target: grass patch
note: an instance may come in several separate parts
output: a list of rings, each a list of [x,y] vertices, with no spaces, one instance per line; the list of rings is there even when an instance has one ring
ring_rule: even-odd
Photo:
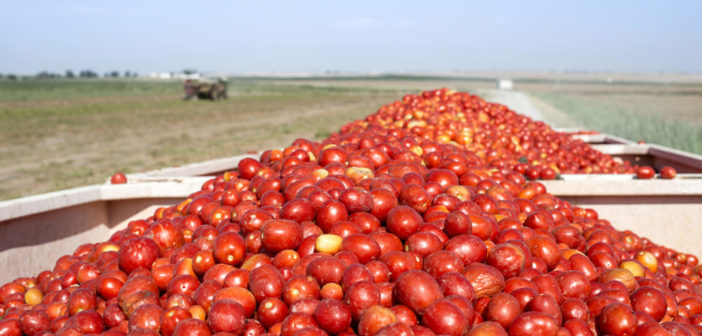
[[[129,79],[29,79],[13,81],[0,78],[0,101],[28,101],[52,99],[65,99],[94,97],[144,96],[166,94],[180,94],[182,90],[182,83],[174,81],[141,80]]]
[[[571,117],[579,122],[587,128],[619,136],[636,141],[643,140],[649,143],[655,143],[695,153],[702,154],[702,125],[679,119],[667,118],[664,111],[657,114],[644,112],[626,108],[612,104],[599,103],[587,98],[581,98],[575,95],[566,95],[555,93],[546,93],[542,92],[534,94],[544,101],[567,113]]]

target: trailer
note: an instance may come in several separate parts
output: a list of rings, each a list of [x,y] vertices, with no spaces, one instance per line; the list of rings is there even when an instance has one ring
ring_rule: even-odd
[[[105,184],[88,186],[0,202],[0,265],[5,271],[0,274],[0,283],[5,283],[19,276],[36,274],[43,270],[53,268],[55,260],[61,255],[70,254],[82,243],[106,241],[112,233],[125,228],[131,220],[149,217],[160,207],[175,205],[200,188],[202,184],[216,175],[235,170],[240,160],[258,154],[246,154],[136,174],[128,175],[128,184]],[[631,175],[562,175],[559,180],[541,181],[549,192],[576,205],[594,209],[620,230],[630,230],[657,243],[672,246],[684,252],[702,255],[702,246],[698,241],[702,234],[702,228],[697,224],[702,215],[702,156],[655,145],[640,145],[608,135],[594,135],[589,139],[599,139],[595,147],[608,154],[641,163],[650,163],[656,166],[666,164],[676,168],[680,174],[674,180],[637,180]]]

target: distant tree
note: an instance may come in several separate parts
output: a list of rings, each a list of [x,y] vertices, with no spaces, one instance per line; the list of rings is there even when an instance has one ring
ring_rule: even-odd
[[[4,76],[1,72],[0,75],[0,79],[4,78]]]
[[[196,69],[184,69],[182,72],[187,75],[197,74],[195,73],[197,73]]]
[[[75,77],[74,73],[70,70],[66,70],[65,75],[66,78],[75,78]]]
[[[79,77],[84,78],[94,78],[98,77],[98,74],[95,72],[91,70],[81,70],[79,76]]]
[[[13,74],[8,74],[7,77],[10,80],[17,80],[17,76]]]
[[[134,78],[138,77],[138,73],[136,72],[132,72],[132,77],[134,77]]]
[[[123,77],[127,78],[131,77],[131,72],[128,70],[127,69],[124,73],[124,76]]]
[[[110,72],[110,77],[114,78],[118,78],[120,75],[119,71],[113,70],[115,71]]]
[[[41,71],[35,76],[38,78],[44,79],[49,78],[60,78],[61,76],[60,74],[48,72],[49,71]]]

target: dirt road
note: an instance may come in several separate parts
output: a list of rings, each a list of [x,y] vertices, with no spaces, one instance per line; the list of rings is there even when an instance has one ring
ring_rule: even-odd
[[[533,119],[543,121],[549,124],[553,127],[572,128],[578,128],[583,126],[575,121],[564,112],[533,96],[520,91],[488,89],[480,90],[477,93],[488,101],[502,104],[517,112],[528,116]]]
[[[483,97],[488,101],[502,104],[519,113],[527,116],[533,119],[543,121],[547,121],[540,109],[535,106],[528,95],[519,91],[492,89],[494,90],[480,90],[479,95]]]

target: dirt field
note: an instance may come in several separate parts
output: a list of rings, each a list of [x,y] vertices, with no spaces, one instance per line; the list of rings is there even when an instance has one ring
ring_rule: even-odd
[[[401,93],[390,90],[326,89],[248,83],[232,85],[232,96],[227,100],[214,103],[209,101],[181,101],[179,85],[160,94],[115,96],[111,94],[99,97],[76,95],[64,98],[44,97],[28,100],[0,100],[0,200],[83,185],[102,183],[115,171],[136,172],[240,154],[249,151],[287,145],[298,137],[321,138],[336,130],[344,123],[367,115],[383,104],[401,97]]]
[[[389,76],[385,77],[295,78],[237,78],[230,80],[230,99],[218,102],[200,101],[181,101],[182,83],[138,80],[51,80],[18,82],[0,81],[0,200],[84,185],[104,182],[116,171],[137,172],[240,154],[247,151],[285,146],[297,137],[323,138],[347,122],[373,113],[379,106],[400,98],[406,93],[443,87],[478,93],[490,99],[495,80],[484,77]],[[698,138],[702,133],[702,86],[683,79],[677,84],[663,84],[646,81],[608,84],[591,79],[561,81],[545,76],[542,80],[524,79],[516,81],[517,89],[528,93],[531,104],[551,124],[563,127],[588,127],[634,139],[642,134],[652,136],[644,139],[651,142],[687,134],[676,147],[692,150],[685,142],[702,143]],[[519,100],[524,107],[525,101],[522,96]]]

